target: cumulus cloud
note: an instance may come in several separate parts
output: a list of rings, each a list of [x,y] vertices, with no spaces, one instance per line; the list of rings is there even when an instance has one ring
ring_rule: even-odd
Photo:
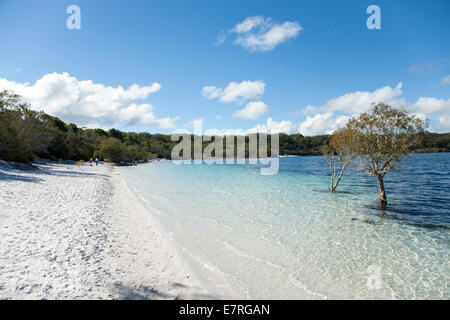
[[[213,99],[218,98],[222,95],[223,91],[221,88],[218,88],[214,86],[204,86],[202,90],[202,95],[207,98],[209,99]]]
[[[256,133],[258,132],[272,134],[280,133],[284,133],[289,134],[298,132],[297,131],[297,126],[289,120],[275,121],[271,118],[268,118],[265,124],[261,124],[256,126],[255,127],[248,130],[247,129],[247,133]]]
[[[220,101],[225,103],[230,102],[238,102],[242,103],[249,99],[258,98],[265,93],[265,83],[261,81],[243,81],[240,83],[232,82],[227,85],[225,89],[219,88],[215,86],[205,86],[202,90],[202,95],[209,99],[214,99],[218,98]]]
[[[402,95],[402,82],[399,82],[397,86],[393,88],[389,86],[382,87],[372,92],[368,91],[358,91],[345,94],[330,100],[323,105],[318,107],[312,106],[308,106],[304,109],[304,113],[328,112],[341,111],[354,114],[363,112],[368,110],[373,102],[377,103],[380,102],[389,103],[393,101],[398,97]]]
[[[307,119],[299,125],[299,133],[306,135],[312,135],[330,133],[346,124],[351,115],[356,115],[369,109],[372,103],[382,102],[395,107],[403,107],[409,112],[419,117],[424,120],[431,116],[440,116],[438,120],[431,124],[432,130],[443,131],[448,130],[449,125],[445,123],[450,117],[450,99],[440,99],[432,97],[420,97],[415,103],[408,103],[402,95],[402,85],[401,81],[396,87],[385,86],[372,92],[366,91],[358,91],[345,94],[330,100],[320,107],[308,106],[302,110],[304,114],[314,114],[311,116],[307,116]]]
[[[424,120],[431,116],[435,121],[431,122],[430,130],[440,132],[446,132],[450,131],[450,99],[440,99],[432,97],[420,97],[415,103],[408,103],[405,98],[401,96],[401,82],[395,88],[385,87],[379,89],[372,92],[361,91],[345,94],[339,97],[329,100],[325,105],[312,109],[308,111],[317,111],[312,115],[308,115],[305,120],[297,124],[288,120],[278,121],[268,118],[266,122],[249,129],[209,129],[206,134],[213,135],[245,135],[258,132],[267,133],[288,133],[286,134],[298,133],[308,136],[324,134],[330,134],[337,129],[345,126],[348,121],[352,116],[368,110],[373,102],[383,102],[398,107],[403,107],[409,112],[419,117]],[[242,110],[251,109],[247,107],[233,114],[235,115]]]
[[[27,83],[18,83],[4,79],[0,79],[0,90],[9,89],[20,95],[36,109],[56,116],[67,122],[73,122],[82,126],[92,127],[97,126],[107,128],[120,125],[129,126],[157,127],[164,129],[175,127],[174,122],[178,118],[157,118],[154,114],[154,107],[147,103],[137,103],[137,101],[145,99],[151,94],[157,92],[161,89],[161,85],[156,82],[148,86],[140,86],[134,83],[127,90],[120,86],[116,87],[107,86],[88,80],[81,81],[67,73],[54,73],[45,75],[33,84]]]
[[[296,124],[288,120],[278,121],[268,118],[266,122],[249,129],[212,129],[208,130],[208,134],[213,135],[243,135],[260,132],[269,133],[299,133],[307,136],[311,136],[323,134],[330,134],[337,129],[345,126],[349,119],[353,116],[363,112],[368,111],[373,103],[381,102],[389,104],[396,107],[402,107],[412,114],[419,117],[424,120],[430,117],[433,119],[430,126],[431,131],[444,132],[450,131],[450,99],[440,99],[432,97],[419,97],[415,103],[408,103],[402,95],[402,84],[401,82],[395,87],[386,86],[373,91],[358,91],[345,94],[335,98],[331,99],[323,105],[318,107],[308,106],[306,113],[309,113],[304,121]],[[250,102],[245,108],[236,112],[233,116],[242,115],[245,113],[251,114]],[[246,118],[251,118],[250,115]]]
[[[237,129],[233,128],[225,129],[209,129],[205,131],[205,135],[225,136],[232,135],[246,135],[254,133],[265,133],[269,134],[284,133],[288,134],[297,132],[297,126],[289,120],[278,121],[274,121],[272,118],[268,118],[265,124],[259,124],[252,128],[246,130],[244,129]]]
[[[208,130],[208,134],[213,135],[245,135],[251,133],[261,132],[270,133],[298,133],[308,136],[324,134],[330,134],[337,129],[345,126],[349,119],[353,116],[363,112],[368,111],[371,107],[372,103],[382,102],[397,107],[402,107],[412,114],[419,117],[424,120],[430,117],[433,119],[430,127],[431,131],[444,132],[450,131],[450,99],[440,99],[432,97],[420,97],[414,102],[408,102],[402,95],[402,83],[400,82],[394,87],[386,86],[373,91],[358,91],[344,94],[335,98],[329,100],[323,105],[317,107],[311,106],[306,107],[302,112],[307,114],[307,118],[299,123],[294,123],[288,120],[278,121],[268,118],[266,122],[249,129],[212,129]],[[246,107],[234,113],[233,115],[252,120],[257,118],[269,110],[263,107],[266,106],[260,101],[248,103]],[[213,87],[219,90],[220,94],[216,94],[216,97],[221,97],[223,93],[222,89]],[[217,90],[210,90],[209,93],[214,94]],[[260,22],[254,21],[254,25]],[[250,29],[250,25],[244,27]]]
[[[209,128],[211,129],[207,129],[204,133],[204,135],[209,136],[238,136],[247,135],[246,130],[242,129],[238,129],[234,128],[225,129]]]
[[[408,111],[418,113],[422,113],[426,115],[445,114],[445,113],[450,114],[450,99],[444,100],[446,99],[439,99],[432,97],[420,97],[416,102],[411,105],[407,106]]]
[[[303,29],[298,22],[287,21],[283,23],[276,23],[270,18],[266,18],[262,16],[252,16],[239,23],[228,32],[236,36],[234,43],[241,46],[245,49],[251,52],[263,52],[273,50],[280,44],[290,39],[296,38],[299,33]],[[223,43],[225,39],[222,34],[219,34],[218,43]]]
[[[249,32],[255,28],[264,24],[267,24],[271,21],[267,18],[262,17],[264,16],[255,16],[251,17],[247,17],[243,22],[237,24],[232,30],[233,32],[240,33],[245,33]]]
[[[262,115],[269,112],[269,108],[268,107],[264,102],[260,101],[255,101],[257,102],[249,102],[246,106],[245,108],[236,111],[232,116],[234,117],[241,118],[249,120],[255,120],[261,116]]]
[[[332,112],[321,114],[317,114],[313,116],[307,116],[307,119],[298,126],[298,132],[306,136],[311,136],[323,134],[330,134],[337,129],[345,126],[350,118],[351,117],[343,115],[339,116],[335,116]]]
[[[440,132],[450,132],[450,115],[447,114],[438,118],[438,119],[434,124],[435,129]]]

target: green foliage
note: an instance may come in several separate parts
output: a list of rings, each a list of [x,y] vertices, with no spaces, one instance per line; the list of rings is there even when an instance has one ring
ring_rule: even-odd
[[[110,137],[105,140],[101,142],[97,148],[98,152],[98,156],[101,158],[104,158],[114,162],[118,162],[122,160],[124,156],[125,152],[125,148],[126,148],[118,139]]]
[[[328,135],[322,135],[310,137],[311,136],[304,136],[300,134],[294,134],[290,135],[284,134],[280,134],[280,140],[279,138],[280,148],[280,155],[297,155],[301,156],[318,155],[322,155],[322,146],[329,144],[330,136]]]
[[[391,170],[396,169],[399,162],[403,156],[411,152],[411,148],[419,143],[420,133],[424,132],[425,122],[419,118],[409,114],[404,110],[392,107],[382,103],[378,103],[369,111],[351,119],[347,125],[347,129],[352,131],[353,139],[353,144],[356,154],[362,158],[362,167],[370,172],[370,174],[377,176],[383,176]]]
[[[346,129],[352,132],[352,143],[355,154],[361,158],[361,167],[369,173],[377,178],[379,186],[380,196],[380,203],[382,207],[386,206],[387,200],[384,184],[384,176],[389,172],[397,168],[399,163],[404,156],[411,152],[412,147],[420,142],[420,134],[423,133],[426,123],[422,120],[414,115],[410,115],[402,109],[395,108],[385,104],[380,103],[373,106],[371,110],[351,119],[347,124]]]
[[[450,133],[444,133],[442,134],[425,132],[421,132],[418,136],[418,143],[410,147],[413,152],[450,152]]]
[[[20,97],[8,91],[4,91],[0,93],[0,158],[11,161],[25,162],[32,161],[36,155],[46,151],[48,144],[54,136],[48,125],[48,119],[44,113],[31,110],[29,105],[21,102]]]
[[[122,143],[124,140],[124,136],[122,132],[116,129],[112,128],[107,132],[110,137],[120,140]]]

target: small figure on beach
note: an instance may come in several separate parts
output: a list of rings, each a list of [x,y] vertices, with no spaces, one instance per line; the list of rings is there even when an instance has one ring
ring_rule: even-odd
[[[98,166],[99,159],[97,157],[95,160],[96,166]]]

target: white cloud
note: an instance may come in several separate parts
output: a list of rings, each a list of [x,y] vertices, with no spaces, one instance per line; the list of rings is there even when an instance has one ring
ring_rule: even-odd
[[[241,118],[249,120],[255,120],[261,116],[262,115],[269,112],[269,108],[268,107],[264,102],[260,101],[255,101],[257,102],[249,102],[246,106],[245,108],[236,111],[232,116],[234,117]]]
[[[343,116],[345,115],[335,117],[332,112],[321,114],[317,114],[313,116],[307,116],[307,119],[299,125],[298,132],[306,136],[311,136],[323,134],[330,134],[337,129],[345,126],[350,118],[349,116]]]
[[[254,16],[252,17],[248,17],[242,22],[237,24],[232,30],[233,32],[240,33],[244,33],[249,32],[256,27],[257,27],[263,24],[268,24],[270,21],[270,19],[265,18],[261,16]]]
[[[378,89],[372,92],[366,91],[358,91],[345,94],[330,100],[320,107],[308,106],[301,111],[305,114],[315,114],[312,116],[308,116],[306,120],[299,125],[299,132],[305,135],[312,135],[330,133],[344,125],[351,115],[356,115],[369,109],[372,103],[382,102],[395,107],[403,107],[409,112],[425,120],[427,117],[437,115],[441,117],[436,121],[431,123],[432,130],[445,131],[449,127],[445,123],[450,117],[450,99],[440,99],[432,97],[421,97],[414,103],[408,103],[402,95],[402,84],[401,82],[394,88],[387,86]],[[341,116],[336,116],[337,112]]]
[[[273,22],[271,18],[266,18],[262,16],[254,16],[252,17],[248,17],[229,31],[231,33],[237,35],[234,43],[240,45],[251,52],[263,52],[272,50],[276,48],[276,46],[290,39],[296,38],[299,33],[303,29],[298,22],[287,21],[281,24]],[[219,43],[221,43],[226,40],[219,35],[219,39],[224,40]]]
[[[209,129],[205,131],[205,135],[227,136],[228,135],[247,135],[253,133],[265,133],[272,134],[281,133],[285,133],[289,134],[297,132],[297,126],[290,121],[286,120],[282,121],[275,121],[271,118],[268,118],[265,124],[259,124],[252,128],[247,130],[241,129]]]
[[[435,129],[440,132],[450,132],[450,115],[447,114],[438,118],[438,119],[434,124]]]
[[[443,87],[444,86],[450,85],[450,75],[445,76],[441,81],[440,83]]]
[[[345,94],[330,100],[320,107],[308,106],[301,111],[305,114],[315,114],[312,116],[308,116],[306,120],[299,125],[299,132],[305,135],[312,135],[330,133],[342,126],[348,121],[350,115],[356,115],[369,109],[373,103],[383,102],[395,107],[403,107],[409,112],[425,120],[428,116],[441,116],[438,120],[430,124],[433,130],[443,131],[448,130],[449,125],[444,124],[450,117],[450,99],[440,99],[432,97],[421,97],[414,103],[408,103],[402,95],[402,84],[401,82],[394,88],[387,86],[378,89],[372,92],[366,91],[358,91]],[[336,116],[337,112],[341,116]]]
[[[209,136],[237,136],[246,135],[246,130],[240,129],[223,129],[209,128],[211,129],[207,129],[204,133],[204,135]]]
[[[169,118],[171,117],[161,118],[157,119],[153,113],[154,106],[148,104],[132,104],[125,108],[120,110],[119,115],[120,121],[126,121],[125,126],[137,126],[152,127],[156,127],[164,129],[174,128],[174,121],[179,118]]]
[[[251,129],[247,130],[247,133],[254,133],[259,132],[271,134],[281,133],[285,133],[289,134],[297,132],[297,126],[289,120],[275,121],[271,118],[267,118],[266,124],[258,125]]]
[[[233,82],[229,83],[225,89],[219,88],[215,86],[205,86],[202,90],[202,95],[208,99],[212,99],[219,98],[220,101],[225,103],[230,102],[240,102],[242,103],[249,99],[258,98],[265,93],[265,83],[261,81],[243,81],[240,83]]]
[[[202,95],[207,98],[210,99],[214,99],[219,97],[222,95],[223,91],[221,88],[218,88],[214,86],[204,86],[202,90]]]
[[[358,91],[346,94],[330,100],[320,107],[308,106],[304,109],[304,113],[327,112],[341,111],[355,114],[367,111],[371,106],[371,104],[380,102],[389,103],[397,97],[402,96],[402,82],[399,82],[397,86],[394,88],[387,86],[380,88],[372,92],[368,91]]]
[[[140,86],[134,83],[127,90],[120,86],[115,88],[96,83],[90,80],[81,81],[71,76],[67,73],[54,73],[45,75],[33,84],[25,83],[18,83],[4,79],[0,79],[0,90],[6,89],[11,90],[22,96],[24,100],[30,103],[35,110],[42,110],[65,121],[88,127],[99,126],[107,128],[119,125],[130,126],[156,127],[164,129],[176,127],[173,122],[179,118],[157,118],[153,113],[154,107],[148,103],[139,104],[135,101],[145,99],[151,94],[159,91],[162,86],[158,83],[154,83],[149,86]]]
[[[235,42],[236,43],[247,49],[251,52],[262,51],[262,52],[267,51],[273,50],[279,44],[291,38],[295,38],[299,32],[303,28],[296,22],[286,22],[281,25],[275,25],[266,32],[261,32],[254,34],[249,33],[244,35],[239,35]]]
[[[243,129],[210,129],[208,134],[225,135],[243,135],[257,132],[276,133],[281,132],[290,134],[295,133],[300,133],[306,136],[310,136],[324,134],[330,134],[337,129],[345,126],[351,116],[367,111],[371,108],[372,103],[382,102],[397,107],[403,107],[409,112],[424,120],[431,116],[433,120],[429,129],[439,132],[446,132],[450,131],[450,99],[440,99],[432,97],[419,97],[415,103],[408,103],[402,95],[402,83],[400,82],[394,87],[386,86],[373,91],[358,91],[345,94],[335,98],[331,99],[323,105],[318,107],[309,106],[302,111],[313,114],[307,116],[305,120],[297,124],[287,120],[277,122],[270,118],[268,118],[266,123],[259,124],[252,128],[247,130]],[[250,119],[254,119],[252,111],[253,109],[248,106],[252,104],[251,101],[245,108],[237,111],[233,116],[240,116]],[[223,91],[217,96],[221,96]]]
[[[420,97],[414,104],[407,106],[408,111],[418,113],[422,113],[427,115],[442,114],[450,114],[450,99],[444,100],[446,99],[439,99],[432,97]]]

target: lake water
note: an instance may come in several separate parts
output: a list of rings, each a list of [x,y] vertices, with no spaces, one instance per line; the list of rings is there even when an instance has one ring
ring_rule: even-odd
[[[340,192],[333,194],[327,191],[329,183],[329,169],[324,157],[303,157],[281,158],[279,174],[271,176],[261,176],[257,166],[245,165],[178,165],[171,162],[152,163],[135,167],[120,168],[126,181],[173,240],[186,260],[215,292],[231,294],[236,298],[269,299],[347,299],[368,298],[401,299],[424,298],[449,299],[450,205],[450,153],[412,155],[403,161],[399,170],[391,172],[386,176],[385,182],[389,204],[384,212],[378,206],[378,188],[376,179],[355,168],[348,170],[339,188]]]

